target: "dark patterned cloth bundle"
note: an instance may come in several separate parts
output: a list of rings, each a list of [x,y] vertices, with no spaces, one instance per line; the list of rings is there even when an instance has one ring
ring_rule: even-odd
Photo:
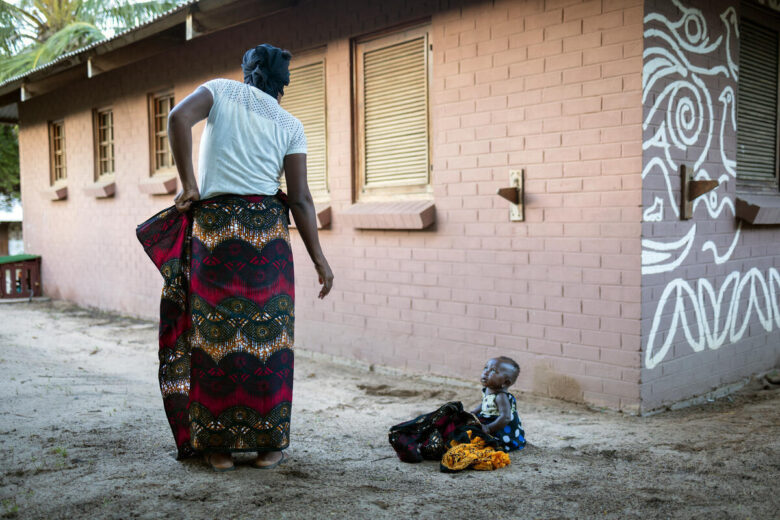
[[[389,430],[389,441],[401,461],[412,463],[420,462],[425,459],[439,461],[441,472],[457,472],[465,469],[494,470],[510,464],[510,459],[503,449],[499,439],[484,432],[479,418],[473,414],[465,411],[461,402],[449,402],[432,412],[418,416],[414,419],[395,425]]]
[[[452,439],[459,428],[469,426],[478,428],[481,432],[481,424],[474,414],[464,411],[462,402],[449,402],[433,412],[419,416],[414,419],[392,426],[389,432],[389,441],[401,461],[413,463],[420,462],[424,459],[431,460],[440,460],[448,448],[448,442]]]
[[[228,452],[278,450],[288,447],[293,380],[294,287],[293,262],[288,230],[289,220],[284,196],[281,192],[276,196],[245,196],[225,195],[195,202],[188,213],[182,214],[172,207],[162,211],[137,227],[137,237],[164,279],[160,307],[159,356],[159,380],[166,413],[173,432],[180,459],[210,451]]]

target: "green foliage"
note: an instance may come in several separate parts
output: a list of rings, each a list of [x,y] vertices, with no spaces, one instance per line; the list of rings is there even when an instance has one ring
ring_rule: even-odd
[[[19,156],[18,145],[18,126],[13,126],[0,124],[0,194],[7,196],[6,200],[13,198],[19,199],[20,195]]]
[[[180,4],[184,0],[162,0],[137,2],[130,0],[20,0],[12,1],[0,0],[0,82],[52,61],[65,54],[104,39],[109,35],[129,29]],[[0,124],[0,194],[18,198],[20,187],[19,173],[18,128]]]
[[[62,456],[63,458],[67,458],[67,449],[61,446],[59,446],[54,448],[50,451],[54,454],[56,454]]]
[[[16,502],[16,498],[14,496],[13,498],[3,499],[2,502],[3,514],[3,518],[16,518],[18,514],[19,510],[19,506]]]
[[[19,75],[38,66],[54,60],[61,55],[99,40],[105,39],[103,33],[96,27],[84,22],[75,22],[52,34],[44,43],[31,45],[15,55],[0,59],[0,79],[5,79]]]
[[[62,55],[103,39],[108,35],[128,29],[176,6],[182,0],[168,0],[137,2],[129,0],[19,0],[12,2],[0,0],[0,81],[20,74],[51,61]]]

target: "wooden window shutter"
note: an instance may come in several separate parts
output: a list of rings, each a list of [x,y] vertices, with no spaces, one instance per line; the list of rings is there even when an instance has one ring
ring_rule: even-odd
[[[167,133],[167,120],[168,116],[175,105],[173,92],[163,92],[165,93],[150,94],[148,98],[149,110],[149,122],[150,126],[149,130],[150,146],[150,173],[153,175],[158,172],[166,172],[175,166],[175,162],[169,145],[169,141]]]
[[[358,75],[359,89],[358,109],[361,131],[359,136],[364,188],[420,185],[429,183],[428,74],[428,33],[417,31],[399,42],[397,38],[389,38],[387,42],[367,46],[358,54],[362,73]]]
[[[93,111],[94,152],[95,156],[95,181],[101,176],[114,174],[115,168],[114,141],[113,118],[113,110],[109,108],[107,109],[97,109]]]
[[[739,77],[737,99],[737,176],[740,181],[746,181],[750,184],[762,184],[777,187],[777,158],[778,144],[777,125],[778,103],[778,32],[743,18],[740,22]]]
[[[60,181],[64,181],[67,177],[65,146],[65,141],[64,120],[51,122],[49,125],[49,141],[50,161],[51,173],[50,184],[54,184]]]
[[[290,69],[290,81],[281,100],[284,108],[291,114],[300,120],[303,125],[307,143],[307,179],[310,191],[314,193],[322,193],[327,191],[327,162],[325,72],[325,65],[323,60]]]

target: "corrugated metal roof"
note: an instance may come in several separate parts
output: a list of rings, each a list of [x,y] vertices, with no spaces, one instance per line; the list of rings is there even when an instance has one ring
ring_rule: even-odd
[[[24,78],[32,74],[46,69],[75,56],[109,43],[114,41],[128,34],[148,26],[164,18],[180,11],[188,9],[192,6],[199,3],[201,0],[191,0],[160,14],[145,22],[124,31],[122,31],[109,38],[104,39],[67,53],[50,62],[38,66],[23,73],[0,82],[0,89],[9,84]]]

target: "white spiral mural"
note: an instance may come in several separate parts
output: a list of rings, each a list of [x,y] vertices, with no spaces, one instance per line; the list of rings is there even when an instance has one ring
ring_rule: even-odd
[[[729,7],[720,14],[718,27],[709,27],[702,11],[672,0],[678,12],[671,18],[651,11],[644,17],[643,102],[646,108],[643,122],[645,163],[642,173],[643,183],[663,186],[663,190],[654,190],[653,202],[643,212],[643,221],[652,223],[675,222],[686,232],[668,240],[642,239],[642,275],[647,276],[674,272],[682,267],[692,252],[699,252],[697,266],[707,259],[716,266],[730,261],[739,244],[742,230],[741,224],[735,226],[729,243],[718,242],[697,236],[697,224],[728,216],[735,218],[734,190],[736,178],[736,160],[727,156],[727,135],[733,142],[737,126],[735,102],[738,76],[738,16],[734,7]],[[675,342],[683,338],[694,352],[720,348],[743,338],[751,321],[756,320],[768,332],[780,327],[778,296],[780,292],[780,275],[777,269],[770,267],[763,271],[753,267],[746,272],[734,270],[716,284],[705,278],[690,281],[678,276],[667,283],[657,303],[645,349],[645,366],[652,369],[662,362]],[[679,166],[682,162],[693,169],[695,179],[716,179],[721,183],[717,189],[695,200],[693,204],[694,219],[680,224]]]

